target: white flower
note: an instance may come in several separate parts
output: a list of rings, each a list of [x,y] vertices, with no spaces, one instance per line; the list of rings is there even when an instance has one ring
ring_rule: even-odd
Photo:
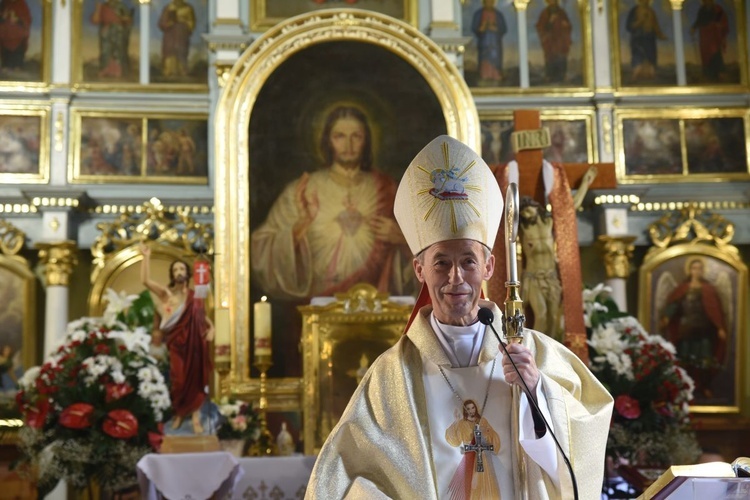
[[[139,327],[134,331],[130,331],[126,329],[119,331],[111,331],[108,335],[109,337],[120,341],[130,351],[144,353],[148,352],[151,340],[151,336],[147,334],[145,328]]]
[[[106,324],[111,325],[115,320],[118,314],[130,307],[134,300],[138,298],[138,295],[129,295],[124,291],[117,293],[111,288],[107,288],[105,291],[105,301],[108,303],[103,316]]]
[[[33,366],[26,371],[18,382],[19,385],[22,390],[27,390],[33,387],[36,381],[39,376],[41,370],[41,366]]]

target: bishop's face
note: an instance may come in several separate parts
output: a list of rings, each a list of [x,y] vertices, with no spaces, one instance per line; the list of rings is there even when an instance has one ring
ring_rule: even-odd
[[[494,268],[494,256],[490,255],[486,260],[484,246],[475,240],[462,239],[439,242],[427,248],[422,255],[414,260],[414,267],[418,280],[427,287],[433,306],[433,313],[440,322],[451,325],[468,325],[476,322],[482,282],[491,278]]]

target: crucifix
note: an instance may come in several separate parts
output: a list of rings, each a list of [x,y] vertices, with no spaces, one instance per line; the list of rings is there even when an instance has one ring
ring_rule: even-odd
[[[471,452],[476,453],[476,472],[484,472],[483,453],[485,451],[494,451],[494,445],[490,444],[485,444],[483,438],[482,433],[479,427],[479,424],[476,424],[474,430],[474,444],[468,444],[464,445],[464,453]]]
[[[585,163],[559,164],[544,163],[543,150],[550,145],[549,131],[541,127],[539,110],[519,110],[514,112],[514,131],[512,141],[517,165],[519,194],[530,198],[545,208],[549,202],[552,206],[551,228],[554,236],[554,257],[562,298],[558,306],[565,325],[564,343],[584,361],[588,361],[585,327],[583,323],[582,282],[575,210],[588,188],[608,189],[617,187],[614,163],[589,164]],[[505,266],[496,266],[495,272],[488,284],[488,293],[491,298],[505,297]],[[502,192],[506,190],[509,183],[509,169],[507,165],[500,165],[493,168]],[[506,261],[506,247],[501,244],[492,249],[497,263]],[[571,193],[571,188],[579,189],[575,201]]]

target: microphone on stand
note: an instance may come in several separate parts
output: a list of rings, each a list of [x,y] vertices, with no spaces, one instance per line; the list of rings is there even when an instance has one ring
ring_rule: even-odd
[[[512,358],[507,350],[506,343],[503,342],[492,324],[494,320],[494,314],[489,308],[483,307],[478,310],[478,318],[481,323],[491,328],[506,355],[510,361],[522,384],[532,409],[532,417],[534,421],[534,427],[537,438],[541,438],[545,433],[545,429],[548,430],[565,462],[571,477],[575,499],[578,500],[578,490],[576,478],[571,463],[562,448],[551,427],[543,415],[536,401]]]
[[[525,318],[523,311],[523,302],[520,295],[520,288],[521,284],[518,278],[516,248],[520,215],[519,210],[519,195],[517,183],[510,183],[506,192],[505,218],[506,268],[507,272],[505,310],[503,326],[504,335],[509,343],[522,343]],[[563,458],[571,476],[574,494],[574,498],[578,500],[578,490],[576,478],[571,464],[550,426],[541,412],[531,392],[512,358],[509,354],[506,346],[493,326],[494,314],[489,308],[479,308],[478,318],[481,323],[490,327],[516,372],[526,393],[531,406],[535,432],[537,438],[541,438],[548,429]]]

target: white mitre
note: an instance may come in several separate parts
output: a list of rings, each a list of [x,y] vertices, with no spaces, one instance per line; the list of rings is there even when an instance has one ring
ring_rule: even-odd
[[[457,239],[471,239],[481,242],[489,248],[493,248],[503,211],[503,200],[499,186],[491,170],[478,154],[461,142],[446,135],[440,135],[418,153],[404,173],[395,197],[394,214],[414,256],[436,242]]]

